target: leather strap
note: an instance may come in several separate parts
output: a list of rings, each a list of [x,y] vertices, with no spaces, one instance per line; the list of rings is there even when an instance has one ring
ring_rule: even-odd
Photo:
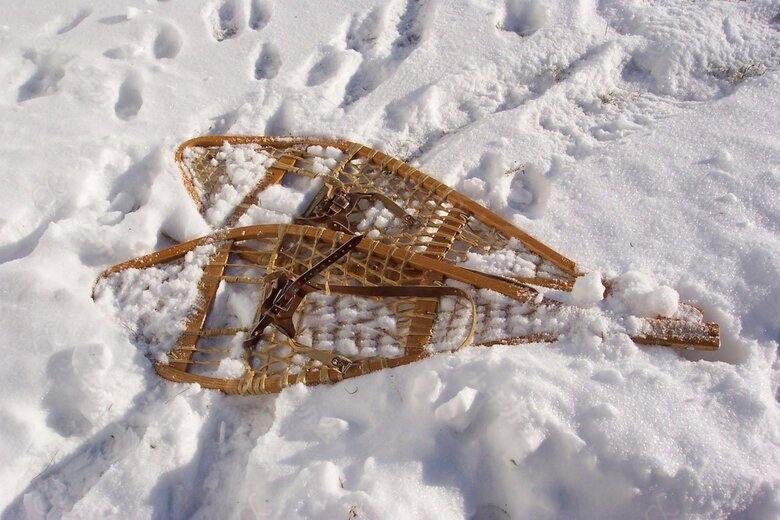
[[[425,286],[421,285],[405,286],[353,286],[333,285],[323,286],[316,284],[307,284],[301,288],[291,301],[288,307],[284,309],[263,304],[260,319],[242,346],[249,349],[259,342],[260,337],[267,326],[272,325],[276,327],[290,338],[294,338],[296,334],[295,327],[292,320],[295,312],[305,296],[313,292],[327,292],[335,294],[369,297],[431,297],[454,296],[468,298],[468,294],[460,288],[445,286]],[[278,278],[285,277],[284,273],[272,273],[266,280],[264,296],[267,300],[274,295],[273,291],[278,284]]]
[[[314,289],[307,285],[309,281],[354,249],[362,241],[363,235],[357,235],[292,281],[287,273],[277,272],[266,275],[263,291],[263,303],[261,304],[259,320],[243,344],[244,348],[251,348],[258,342],[262,333],[267,326],[273,323],[291,338],[296,334],[292,320],[292,316],[303,297]]]
[[[468,294],[461,289],[455,287],[445,286],[428,286],[420,285],[398,286],[354,286],[332,285],[325,287],[314,284],[309,284],[314,290],[338,294],[371,297],[429,297],[456,296],[468,298]]]
[[[407,227],[411,229],[419,224],[418,220],[406,212],[390,198],[380,193],[372,192],[346,192],[341,189],[335,189],[332,196],[321,200],[310,210],[306,212],[307,216],[297,218],[294,223],[312,225],[323,225],[333,230],[353,234],[348,218],[354,211],[360,201],[365,200],[373,201],[378,200],[395,216],[401,219]]]
[[[293,281],[286,272],[276,272],[266,275],[263,288],[263,300],[258,321],[243,344],[244,348],[251,349],[258,343],[265,329],[271,324],[290,338],[294,338],[296,334],[293,318],[295,312],[305,296],[316,291],[347,295],[370,297],[430,297],[453,296],[468,298],[467,293],[460,288],[445,286],[357,286],[335,285],[322,286],[309,281],[354,249],[362,239],[362,235],[357,235]]]

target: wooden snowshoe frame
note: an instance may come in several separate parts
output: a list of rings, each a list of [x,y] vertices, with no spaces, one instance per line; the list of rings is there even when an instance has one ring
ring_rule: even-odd
[[[205,217],[215,204],[223,204],[222,189],[236,189],[234,196],[217,233],[114,266],[98,278],[114,288],[126,283],[120,277],[134,269],[177,269],[205,250],[195,299],[178,335],[164,346],[166,360],[154,362],[156,371],[168,380],[195,383],[232,394],[271,394],[297,382],[309,385],[334,382],[386,368],[407,364],[439,352],[452,351],[468,344],[488,345],[554,341],[563,333],[559,325],[581,310],[544,298],[534,287],[570,290],[579,272],[574,263],[482,206],[400,160],[356,143],[336,140],[239,136],[206,136],[182,143],[176,155],[187,189]],[[638,344],[714,350],[720,346],[718,325],[704,322],[701,311],[683,303],[672,318],[631,318],[630,338]],[[273,187],[301,181],[314,181],[311,200],[293,212],[294,224],[264,224],[241,227],[261,205],[259,198]],[[236,188],[227,159],[235,146],[263,162],[262,177]],[[509,272],[484,273],[466,268],[474,257],[505,256],[510,252]],[[383,219],[370,220],[381,210]],[[155,343],[161,339],[139,335]]]
[[[363,201],[380,203],[397,217],[393,224],[381,230],[380,236],[370,236],[388,245],[402,247],[458,266],[471,255],[489,255],[513,247],[531,269],[524,275],[501,273],[525,284],[569,290],[579,273],[575,263],[474,201],[408,164],[379,151],[357,143],[342,140],[247,136],[202,136],[181,144],[176,154],[186,187],[198,207],[205,213],[214,197],[226,184],[226,162],[219,157],[223,146],[246,146],[268,155],[273,161],[264,178],[251,190],[224,223],[224,227],[234,227],[256,202],[259,194],[270,186],[298,177],[322,180],[323,186],[307,210],[297,217],[296,223],[323,226],[336,231],[355,232],[355,225],[364,215],[359,207]]]
[[[196,383],[231,394],[271,394],[297,382],[312,385],[335,382],[387,368],[408,364],[439,352],[455,350],[472,342],[485,345],[553,341],[557,338],[557,331],[528,328],[518,337],[495,337],[490,330],[477,330],[479,313],[483,329],[491,329],[489,317],[498,313],[505,322],[510,315],[506,306],[520,306],[525,313],[555,312],[572,308],[542,299],[535,290],[512,281],[457,267],[426,255],[365,238],[355,245],[355,236],[318,227],[295,225],[261,225],[230,229],[114,266],[100,276],[99,281],[132,269],[148,269],[184,261],[185,255],[203,246],[213,247],[199,283],[197,302],[165,362],[155,362],[155,369],[161,376],[172,381]],[[346,339],[356,344],[385,344],[395,355],[337,352],[331,339],[350,327],[350,323],[306,321],[307,316],[337,305],[338,294],[358,294],[367,289],[375,291],[362,299],[372,305],[385,307],[396,322],[388,331],[370,324]],[[328,265],[313,277],[308,290],[300,293],[302,302],[295,316],[296,333],[291,338],[278,326],[265,327],[257,344],[247,348],[245,339],[264,316],[262,293],[280,272],[296,280],[324,262]],[[698,315],[671,319],[645,319],[641,332],[631,337],[635,342],[679,347],[718,348],[718,325],[703,323]],[[230,286],[254,289],[256,309],[251,320],[237,323],[219,309],[219,302]],[[220,374],[224,358],[240,358],[243,365],[241,376]],[[351,241],[351,252],[337,259],[332,255]],[[495,292],[506,297],[506,302],[495,304]],[[444,343],[446,347],[433,351],[429,345]],[[370,321],[378,306],[362,317]],[[355,299],[346,301],[347,307],[355,307]],[[403,293],[387,292],[400,287]]]
[[[394,357],[378,356],[354,358],[302,344],[276,328],[269,326],[259,348],[244,349],[244,375],[235,379],[199,374],[197,368],[218,366],[225,355],[235,348],[229,344],[231,338],[245,338],[255,321],[238,326],[227,326],[212,312],[219,291],[229,284],[252,285],[261,289],[269,273],[283,272],[299,276],[354,237],[321,228],[293,225],[288,226],[262,225],[234,229],[185,243],[114,266],[100,275],[100,280],[130,269],[144,269],[180,261],[190,252],[201,246],[213,246],[217,248],[204,266],[196,307],[189,316],[184,331],[168,355],[168,363],[157,362],[154,367],[160,375],[172,381],[196,383],[229,393],[254,394],[271,393],[295,383],[315,384],[333,382],[386,368],[410,363],[432,354],[425,348],[433,339],[446,340],[456,325],[461,331],[452,351],[470,342],[475,328],[475,307],[470,295],[456,288],[444,288],[438,283],[429,283],[428,273],[436,273],[436,277],[476,277],[479,282],[491,285],[498,283],[492,279],[444,264],[428,257],[368,240],[358,245],[353,252],[333,264],[314,281],[323,292],[337,292],[337,286],[355,288],[395,286],[401,278],[407,283],[401,288],[413,291],[418,285],[420,295],[401,297],[368,297],[374,300],[393,300],[388,303],[403,331],[392,333],[378,332],[370,341],[389,339],[402,349],[402,355]],[[536,297],[534,291],[518,285],[502,287],[518,300]],[[446,290],[454,301],[447,318],[442,320],[441,296],[430,292]],[[338,324],[329,322],[324,329],[336,329]],[[227,339],[219,345],[215,345],[214,339]],[[301,312],[312,311],[311,306]],[[318,333],[327,336],[327,330]]]

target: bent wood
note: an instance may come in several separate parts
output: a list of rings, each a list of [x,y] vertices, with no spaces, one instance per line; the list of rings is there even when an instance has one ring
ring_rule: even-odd
[[[241,379],[222,379],[194,374],[187,371],[197,336],[184,332],[171,353],[169,363],[155,363],[155,369],[161,376],[173,381],[197,383],[207,388],[218,389],[228,393],[256,394],[277,392],[290,384],[303,383],[308,385],[334,382],[386,368],[408,364],[433,354],[423,349],[413,349],[403,356],[395,358],[372,358],[354,361],[341,371],[327,366],[307,369],[297,374],[270,374],[248,370]],[[179,259],[198,246],[217,243],[218,247],[205,269],[199,288],[203,303],[188,324],[188,331],[202,329],[217,290],[218,276],[224,269],[232,243],[255,239],[267,239],[276,240],[289,235],[311,238],[323,237],[336,246],[346,243],[353,236],[324,229],[298,225],[257,225],[241,228],[235,228],[180,244],[112,267],[101,274],[100,278],[131,268],[145,268]],[[355,249],[364,253],[370,252],[400,261],[423,272],[429,272],[480,288],[487,288],[519,301],[541,305],[558,306],[562,304],[542,299],[537,291],[508,280],[457,267],[435,259],[403,249],[364,239]],[[646,328],[644,332],[631,338],[638,344],[713,350],[719,348],[719,330],[716,324],[700,323],[668,318],[645,319]],[[490,345],[556,341],[556,336],[541,334],[527,337],[512,338],[490,343]]]
[[[232,136],[204,136],[193,138],[181,144],[176,153],[176,160],[179,165],[186,188],[197,205],[202,206],[196,189],[183,166],[183,157],[186,149],[196,147],[217,147],[227,142],[232,145],[251,144],[279,149],[292,149],[316,146],[337,148],[347,155],[346,162],[355,157],[363,158],[392,172],[400,178],[412,180],[431,192],[444,198],[455,207],[474,216],[479,220],[493,227],[507,238],[513,238],[519,241],[532,252],[551,263],[568,275],[575,279],[581,273],[574,262],[476,202],[405,162],[374,149],[361,144],[345,140],[314,138],[302,138],[236,135]],[[265,179],[258,184],[245,198],[228,220],[227,226],[233,226],[256,199],[258,193],[270,185],[280,182],[291,166],[295,163],[296,157],[283,154],[269,169]],[[556,280],[558,288],[571,289],[572,280]],[[545,285],[545,279],[539,279],[534,281],[541,285]]]

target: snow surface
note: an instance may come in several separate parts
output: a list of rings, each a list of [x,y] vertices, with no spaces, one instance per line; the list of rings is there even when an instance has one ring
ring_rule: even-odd
[[[272,2],[267,0],[63,1],[55,3],[16,2],[4,9],[0,25],[0,121],[4,187],[0,195],[0,331],[5,359],[0,374],[0,506],[4,518],[684,518],[777,518],[780,514],[780,438],[778,342],[780,338],[780,1],[692,1],[382,0]],[[328,387],[293,387],[276,396],[238,398],[160,380],[126,328],[90,296],[96,276],[107,266],[210,231],[181,184],[172,156],[179,142],[202,133],[294,134],[342,137],[377,147],[407,160],[481,202],[588,269],[616,279],[635,296],[607,302],[642,312],[663,311],[678,297],[695,303],[722,326],[723,348],[707,354],[636,347],[623,334],[602,340],[596,328],[582,327],[553,344],[468,349]],[[595,277],[580,282],[572,298],[586,307],[602,297]]]

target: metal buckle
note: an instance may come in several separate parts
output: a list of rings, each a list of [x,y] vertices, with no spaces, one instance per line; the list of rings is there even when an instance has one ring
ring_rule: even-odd
[[[419,220],[410,214],[405,214],[402,219],[405,224],[408,228],[413,228],[419,226],[420,224]]]
[[[351,201],[349,196],[342,191],[339,191],[335,193],[330,202],[331,206],[331,210],[333,207],[338,208],[332,213],[337,213],[340,211],[346,210],[349,206]]]
[[[330,361],[330,366],[332,368],[340,373],[344,373],[354,363],[349,359],[340,355],[333,355]]]
[[[289,310],[291,305],[295,298],[295,291],[288,291],[294,282],[287,282],[279,291],[271,303],[271,306],[268,311],[269,313],[276,314]]]

